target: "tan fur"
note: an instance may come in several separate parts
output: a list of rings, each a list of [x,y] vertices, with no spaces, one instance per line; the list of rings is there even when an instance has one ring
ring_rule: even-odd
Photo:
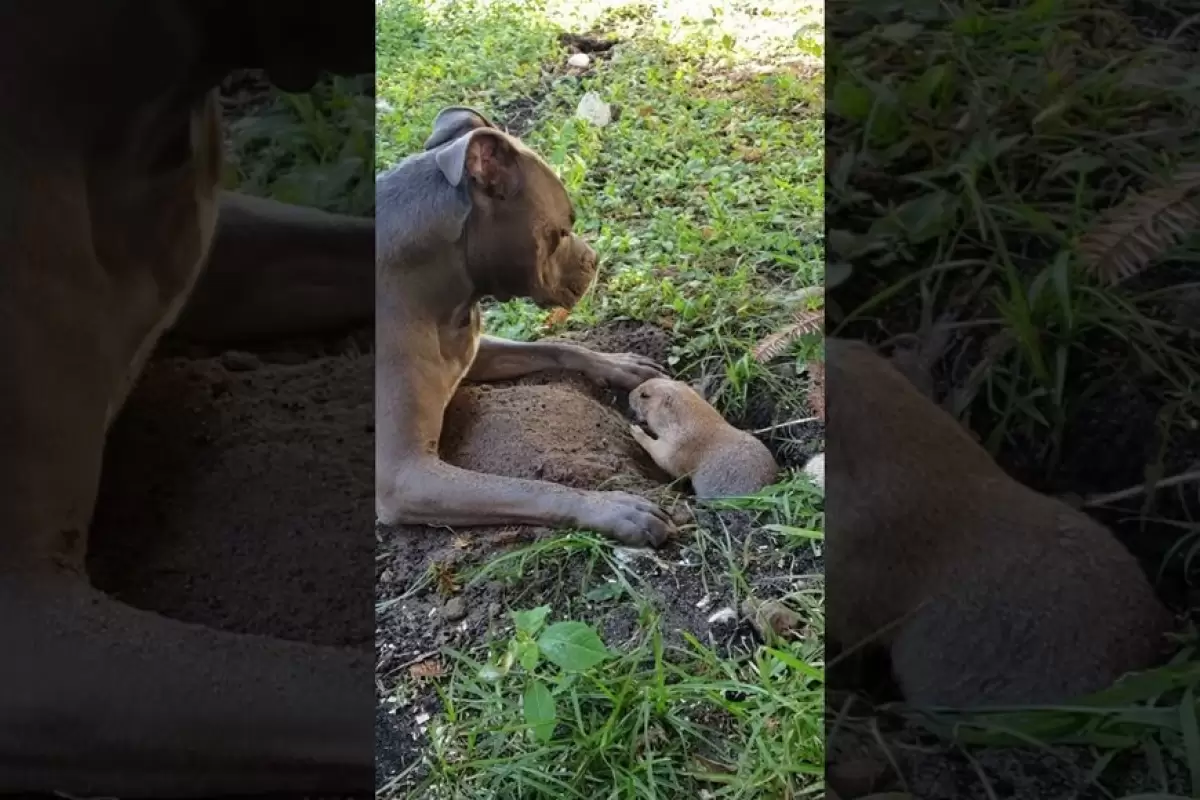
[[[280,337],[369,322],[371,316],[373,223],[220,192],[220,109],[211,87],[242,53],[219,53],[208,37],[219,7],[208,3],[66,2],[50,6],[27,5],[0,27],[0,48],[11,61],[0,101],[0,295],[0,443],[0,754],[0,793],[164,797],[291,791],[363,791],[371,785],[373,757],[371,654],[219,632],[133,609],[93,589],[85,573],[88,531],[98,490],[106,433],[165,332],[210,343],[263,335]]]
[[[636,424],[630,428],[633,436],[661,468],[674,478],[688,478],[700,499],[750,495],[775,481],[779,468],[768,448],[754,436],[731,425],[701,396],[686,383],[660,378],[644,382],[630,394],[631,410],[656,438],[650,436]]]
[[[831,339],[827,343],[827,628],[830,639],[849,648],[871,637],[890,650],[894,673],[908,702],[919,705],[969,706],[1061,702],[1105,687],[1123,674],[1155,664],[1172,621],[1135,560],[1103,526],[1061,502],[1035,492],[1008,477],[955,420],[922,395],[887,362],[862,343]]]

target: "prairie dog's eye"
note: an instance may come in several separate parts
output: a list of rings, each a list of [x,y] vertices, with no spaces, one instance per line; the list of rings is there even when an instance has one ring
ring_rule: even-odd
[[[640,392],[640,397],[643,399],[649,399],[650,395],[648,391],[642,390],[644,391]]]

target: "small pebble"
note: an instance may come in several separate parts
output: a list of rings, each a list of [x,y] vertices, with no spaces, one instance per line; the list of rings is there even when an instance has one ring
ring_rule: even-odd
[[[721,609],[710,616],[707,621],[711,625],[725,624],[731,622],[736,621],[737,617],[736,612],[731,608],[727,607]]]
[[[824,452],[816,455],[808,461],[804,468],[804,472],[820,489],[824,490],[825,486],[825,457]]]
[[[464,600],[460,597],[453,597],[447,601],[443,607],[442,612],[443,618],[451,622],[456,622],[465,618],[467,614],[467,610]]]
[[[753,597],[747,597],[743,602],[741,611],[765,642],[771,643],[776,637],[794,635],[802,628],[802,617],[778,600],[761,601]]]
[[[574,68],[585,68],[589,66],[591,62],[591,58],[585,53],[577,53],[570,56],[568,60],[568,65]]]

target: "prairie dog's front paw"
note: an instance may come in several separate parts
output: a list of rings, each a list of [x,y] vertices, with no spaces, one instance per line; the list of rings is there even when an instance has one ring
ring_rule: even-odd
[[[644,431],[640,425],[634,424],[630,424],[630,433],[635,440],[643,449],[650,450],[652,446],[653,439]]]

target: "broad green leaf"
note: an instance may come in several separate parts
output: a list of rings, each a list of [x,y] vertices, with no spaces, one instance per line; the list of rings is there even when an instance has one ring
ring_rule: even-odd
[[[525,721],[533,732],[535,737],[542,742],[548,741],[553,735],[556,724],[556,711],[554,699],[549,689],[540,681],[535,680],[529,683],[525,691],[523,699],[523,712]]]
[[[607,659],[610,655],[599,636],[591,627],[582,622],[564,621],[549,626],[538,639],[538,646],[545,657],[563,670],[578,671],[587,669]]]
[[[527,671],[531,671],[535,669],[540,659],[540,650],[536,641],[526,640],[521,642],[518,648],[519,652],[518,660],[523,669]]]
[[[512,612],[516,630],[530,636],[535,636],[543,627],[551,609],[547,604],[529,610]]]

